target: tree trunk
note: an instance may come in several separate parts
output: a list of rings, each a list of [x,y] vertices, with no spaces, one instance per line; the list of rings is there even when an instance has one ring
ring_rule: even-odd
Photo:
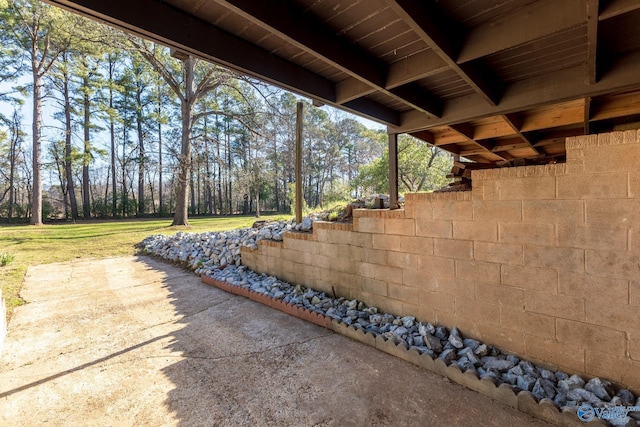
[[[20,139],[19,133],[20,125],[18,119],[17,111],[14,111],[13,120],[13,129],[10,150],[10,163],[9,186],[8,216],[9,221],[13,218],[13,213],[15,201],[15,173],[17,157],[17,145]]]
[[[190,56],[183,63],[183,69],[185,77],[185,93],[181,105],[182,120],[181,141],[181,150],[179,159],[178,176],[178,181],[176,187],[176,209],[173,221],[172,226],[189,226],[188,217],[189,183],[191,167],[191,143],[192,113],[194,102],[194,90],[193,86],[194,78],[194,58]]]
[[[158,162],[159,173],[158,196],[159,209],[158,212],[159,216],[163,215],[163,176],[163,166],[162,143],[162,125],[160,119],[161,107],[162,99],[161,101],[160,91],[159,91],[157,111],[158,113]]]
[[[105,183],[105,187],[103,205],[104,206],[103,211],[103,215],[107,217],[108,207],[108,199],[109,185],[110,175],[111,171],[110,168],[107,168],[107,175]]]
[[[261,215],[260,210],[260,195],[259,186],[258,189],[256,191],[256,217],[259,218],[260,218]]]
[[[273,162],[274,172],[274,184],[275,206],[276,212],[279,213],[281,212],[280,207],[279,197],[278,174],[278,167],[277,144],[277,137],[274,133],[274,158]]]
[[[205,214],[212,214],[213,212],[211,180],[211,171],[210,158],[209,143],[207,123],[207,118],[205,115],[203,128],[204,130],[205,156],[205,180],[204,184],[205,200]]]
[[[145,212],[144,180],[145,162],[145,153],[143,129],[142,104],[141,92],[142,90],[139,86],[136,91],[136,119],[138,142],[139,151],[138,174],[138,215],[143,215]]]
[[[150,200],[151,202],[152,214],[156,214],[156,206],[154,190],[153,180],[148,171],[147,172],[147,179],[149,183]]]
[[[222,181],[221,158],[219,133],[216,140],[217,150],[217,167],[218,171],[217,175],[218,179],[217,184],[220,215],[222,215],[224,207],[223,203],[222,192]],[[217,117],[216,120],[217,122]]]
[[[42,209],[43,201],[42,196],[41,155],[42,108],[42,79],[37,70],[37,66],[35,62],[35,54],[34,52],[32,65],[33,85],[33,103],[32,142],[33,146],[32,153],[32,172],[33,180],[31,196],[31,214],[30,225],[42,225]]]
[[[229,135],[229,130],[228,128],[225,137],[226,141],[227,161],[227,165],[228,171],[227,169],[228,179],[227,181],[228,185],[228,198],[229,214],[231,215],[233,214],[232,189],[232,166],[231,147],[231,143]]]
[[[196,213],[196,189],[194,177],[194,167],[193,156],[191,159],[191,165],[189,173],[190,185],[190,207],[191,215],[195,215]]]
[[[69,89],[69,79],[66,67],[63,76],[63,89],[64,103],[65,125],[65,139],[64,162],[65,175],[67,190],[66,192],[68,196],[72,220],[79,219],[77,202],[73,180],[72,161],[72,155],[71,136],[72,132],[71,111],[71,107]],[[62,57],[66,63],[66,55]]]
[[[111,157],[111,168],[112,190],[112,215],[114,219],[117,215],[117,188],[116,165],[116,156],[115,133],[114,101],[113,92],[113,84],[115,69],[115,61],[109,54],[109,111],[110,109],[109,117],[110,135]]]
[[[83,199],[83,217],[88,220],[91,216],[90,188],[89,165],[91,157],[90,132],[90,102],[88,90],[89,84],[88,77],[85,77],[83,82],[84,86],[84,95],[83,99],[84,111],[84,121],[83,125],[84,129],[84,146],[83,157],[82,180],[82,185],[83,189],[82,193]]]
[[[127,131],[127,127],[123,125],[123,131],[122,154],[122,196],[122,214],[123,218],[127,216],[127,206],[128,202],[127,198],[126,161],[126,151]]]

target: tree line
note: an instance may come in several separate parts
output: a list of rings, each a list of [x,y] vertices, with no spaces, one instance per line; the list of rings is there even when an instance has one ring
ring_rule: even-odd
[[[0,0],[0,102],[5,107],[0,117],[0,216],[6,219],[29,218],[32,224],[41,224],[43,218],[86,219],[96,217],[173,216],[173,225],[187,225],[189,215],[220,215],[266,211],[289,213],[293,204],[296,104],[299,100],[294,95],[194,57],[121,32],[35,0]],[[375,192],[387,192],[386,165],[386,131],[368,129],[353,117],[334,109],[316,108],[304,100],[303,183],[304,202],[313,209]],[[401,135],[399,143],[400,191],[422,191],[444,186],[451,159],[441,151]],[[30,108],[30,133],[25,132],[24,108]]]

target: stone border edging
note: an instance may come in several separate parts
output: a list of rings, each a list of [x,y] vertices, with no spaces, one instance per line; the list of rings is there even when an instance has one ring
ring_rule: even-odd
[[[315,324],[338,333],[351,339],[379,350],[447,378],[452,381],[529,415],[557,426],[563,427],[606,426],[610,424],[600,419],[594,419],[588,423],[579,420],[575,412],[570,409],[559,410],[551,400],[545,398],[537,402],[530,391],[520,391],[517,395],[509,385],[503,383],[497,386],[488,378],[480,379],[473,373],[463,373],[456,364],[448,365],[441,359],[432,359],[427,353],[421,354],[414,349],[409,350],[405,343],[395,344],[381,335],[375,336],[319,313],[313,312],[299,306],[290,304],[262,293],[256,292],[243,287],[229,284],[203,274],[200,278],[202,282],[233,294],[245,297],[254,301]]]

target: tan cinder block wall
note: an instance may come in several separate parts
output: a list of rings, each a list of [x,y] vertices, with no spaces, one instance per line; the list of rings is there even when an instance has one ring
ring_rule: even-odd
[[[589,376],[602,376],[640,392],[640,135],[636,130],[567,139],[567,164],[474,171],[472,192],[407,194],[405,210],[355,210],[353,224],[316,223],[313,234],[288,233],[282,243],[261,242],[257,251],[243,250],[242,262],[255,270],[348,298],[356,298],[394,314],[415,315],[418,319],[458,327],[463,333],[542,364]]]

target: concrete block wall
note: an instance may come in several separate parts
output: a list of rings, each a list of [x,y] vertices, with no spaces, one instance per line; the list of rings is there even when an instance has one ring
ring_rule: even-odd
[[[359,299],[391,313],[416,316],[420,320],[458,327],[465,334],[545,365],[588,376],[602,376],[640,392],[640,204],[640,132],[628,131],[567,139],[567,162],[563,164],[474,171],[472,192],[407,194],[405,210],[355,210],[353,224],[315,223],[313,234],[288,233],[282,243],[261,242],[257,251],[243,250],[242,262],[255,270],[341,296]]]

